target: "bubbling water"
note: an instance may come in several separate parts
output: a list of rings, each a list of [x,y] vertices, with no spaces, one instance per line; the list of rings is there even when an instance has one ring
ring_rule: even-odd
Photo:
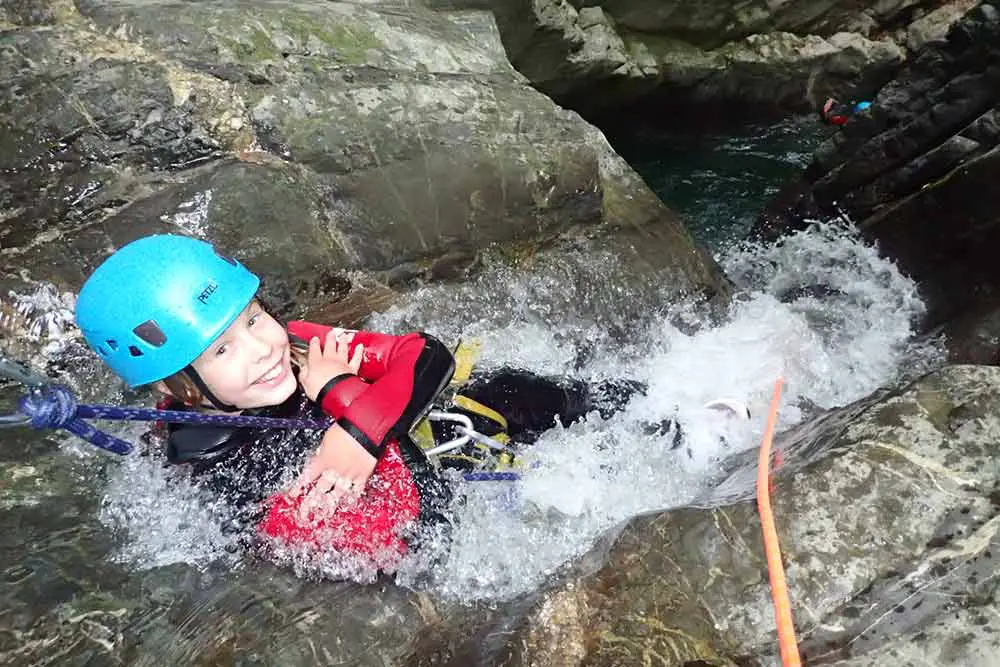
[[[512,365],[547,374],[564,374],[591,380],[622,376],[647,383],[648,390],[607,421],[594,414],[573,425],[556,425],[527,451],[522,483],[459,483],[450,534],[403,563],[396,581],[458,600],[506,599],[532,590],[587,551],[602,534],[639,513],[684,506],[706,490],[719,472],[722,459],[758,445],[774,380],[782,375],[788,384],[779,415],[782,428],[797,423],[815,410],[843,405],[940,362],[935,346],[914,343],[912,327],[924,308],[913,283],[850,232],[832,225],[816,225],[773,246],[739,246],[718,258],[739,291],[724,322],[692,331],[675,327],[677,313],[648,312],[636,319],[634,286],[612,269],[615,259],[596,250],[580,261],[588,294],[566,292],[565,267],[545,264],[529,272],[494,267],[466,285],[425,287],[410,296],[407,304],[371,318],[370,328],[391,331],[424,330],[449,342],[469,336],[483,341],[479,369]],[[177,562],[204,564],[223,559],[239,562],[238,538],[220,529],[228,510],[207,499],[194,484],[152,456],[132,458],[110,468],[101,518],[126,537],[119,557],[142,569]],[[339,555],[285,551],[277,556],[301,573],[370,581],[375,569]],[[646,435],[645,425],[677,417],[685,432],[682,447],[673,450],[665,436]],[[736,399],[750,406],[751,420],[731,418],[703,406],[716,398]]]
[[[548,370],[596,379],[610,375],[626,376],[648,383],[649,390],[608,421],[594,415],[584,422],[550,430],[530,449],[524,480],[515,490],[469,484],[456,511],[456,527],[444,557],[417,563],[398,578],[416,581],[428,566],[435,569],[434,584],[441,593],[461,599],[509,597],[531,590],[589,548],[601,534],[638,513],[683,506],[705,491],[726,456],[758,446],[774,381],[782,375],[787,384],[778,419],[784,428],[801,421],[804,411],[843,405],[939,362],[939,352],[933,345],[912,343],[912,327],[924,308],[913,283],[850,232],[833,225],[820,225],[769,247],[746,245],[718,258],[740,290],[726,322],[689,334],[670,324],[666,317],[655,318],[627,344],[608,341],[581,366],[575,366],[567,343],[556,344],[551,331],[520,327],[521,312],[542,296],[531,291],[532,276],[521,279],[517,304],[502,301],[491,314],[480,291],[472,286],[461,300],[464,312],[481,312],[477,328],[502,342],[504,354],[540,360],[550,351]],[[664,437],[643,435],[643,425],[676,416],[684,428],[684,447],[673,451]],[[746,402],[753,415],[750,421],[728,418],[703,406],[719,396]],[[397,320],[419,321],[412,311],[437,298],[430,289],[405,308],[386,314],[382,322],[390,327]],[[593,341],[593,332],[583,328],[580,337]]]

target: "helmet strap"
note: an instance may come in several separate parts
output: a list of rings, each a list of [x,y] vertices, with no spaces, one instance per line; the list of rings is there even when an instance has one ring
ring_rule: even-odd
[[[217,409],[224,412],[238,412],[240,409],[233,405],[227,404],[218,399],[209,388],[194,368],[189,364],[183,371],[194,383],[203,395]]]

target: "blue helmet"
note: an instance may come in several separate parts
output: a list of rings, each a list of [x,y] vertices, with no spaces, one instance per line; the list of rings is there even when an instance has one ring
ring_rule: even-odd
[[[76,306],[76,321],[88,343],[109,367],[133,387],[163,379],[186,368],[227,328],[251,301],[259,288],[260,279],[234,259],[218,254],[211,244],[188,237],[169,235],[153,235],[127,244],[105,260],[83,284]]]

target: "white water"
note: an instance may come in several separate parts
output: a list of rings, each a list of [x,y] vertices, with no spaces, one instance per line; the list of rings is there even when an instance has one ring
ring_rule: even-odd
[[[471,328],[491,341],[487,363],[500,364],[512,356],[552,371],[590,377],[625,375],[649,383],[649,395],[633,400],[626,411],[605,422],[595,415],[585,423],[551,430],[532,449],[529,456],[541,466],[528,471],[517,502],[487,485],[471,486],[445,561],[435,565],[434,588],[458,599],[509,597],[538,586],[545,578],[588,549],[600,534],[637,513],[683,505],[705,489],[724,456],[758,446],[775,380],[780,375],[787,381],[779,417],[782,428],[796,423],[804,416],[800,404],[828,408],[843,405],[940,361],[936,347],[911,345],[912,325],[924,309],[913,283],[853,236],[830,226],[822,226],[772,247],[737,249],[718,259],[741,291],[726,323],[689,336],[658,317],[628,343],[600,340],[600,351],[579,369],[573,369],[573,343],[555,341],[553,333],[562,329],[557,319],[550,328],[520,326],[549,287],[543,277],[520,278],[512,296],[493,298],[490,285],[472,286],[453,299],[466,311],[484,318]],[[682,452],[668,451],[661,439],[640,435],[643,422],[655,422],[677,413],[687,436]],[[426,321],[428,330],[457,326],[414,314],[439,299],[440,290],[427,290],[410,307],[386,314],[381,324]],[[754,416],[749,423],[725,419],[701,406],[719,396],[746,401]],[[825,295],[804,294],[794,299],[781,298],[792,290],[818,287],[826,287]],[[424,575],[425,562],[398,577],[404,582]],[[577,332],[584,341],[595,333],[584,327]]]
[[[64,350],[75,329],[73,322],[73,311],[77,296],[69,292],[60,292],[49,283],[38,287],[32,294],[22,294],[11,290],[6,296],[0,295],[0,333],[8,329],[15,331],[22,344],[31,346],[35,349],[42,344],[40,352],[44,357],[49,358],[56,356]],[[7,352],[14,355],[21,351],[12,349]]]
[[[584,378],[627,377],[648,382],[650,391],[607,422],[594,415],[585,422],[549,431],[529,452],[532,467],[519,487],[492,483],[466,485],[449,548],[433,566],[427,563],[432,548],[402,569],[398,581],[461,600],[506,598],[531,589],[586,551],[602,533],[636,513],[682,505],[704,490],[726,455],[757,446],[774,380],[782,374],[787,384],[779,420],[784,428],[803,418],[803,406],[832,407],[848,403],[939,361],[936,349],[911,344],[911,324],[924,308],[911,282],[848,233],[823,225],[772,247],[738,249],[718,258],[740,291],[726,323],[692,334],[683,333],[650,307],[645,321],[622,336],[614,334],[649,294],[637,294],[610,258],[596,251],[583,265],[584,281],[568,282],[565,266],[544,265],[532,273],[497,269],[465,286],[428,288],[413,295],[406,305],[372,319],[372,328],[398,331],[424,329],[450,343],[465,335],[483,339],[482,369],[507,364],[553,374],[564,373]],[[163,469],[158,458],[133,457],[109,469],[101,518],[124,538],[119,558],[140,569],[181,562],[203,565],[223,558],[238,563],[235,537],[219,530],[226,508],[209,505],[185,479]],[[372,571],[334,558],[309,559],[300,555],[293,559],[297,570],[331,576],[371,577]],[[687,435],[681,451],[670,451],[661,439],[642,435],[641,424],[678,415]],[[720,396],[746,401],[754,414],[750,423],[723,419],[701,405]]]

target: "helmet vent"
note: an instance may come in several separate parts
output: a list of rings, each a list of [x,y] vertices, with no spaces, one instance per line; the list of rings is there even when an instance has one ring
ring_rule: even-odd
[[[166,336],[154,320],[149,320],[137,326],[133,329],[133,333],[139,338],[148,344],[157,347],[162,346],[167,340]],[[133,352],[133,356],[140,356],[134,354]]]
[[[129,347],[130,356],[135,357],[139,357],[143,356],[143,352],[136,346],[133,345]]]
[[[111,339],[107,339],[106,342],[109,348],[113,351],[117,351],[118,347],[117,343],[115,340]]]

